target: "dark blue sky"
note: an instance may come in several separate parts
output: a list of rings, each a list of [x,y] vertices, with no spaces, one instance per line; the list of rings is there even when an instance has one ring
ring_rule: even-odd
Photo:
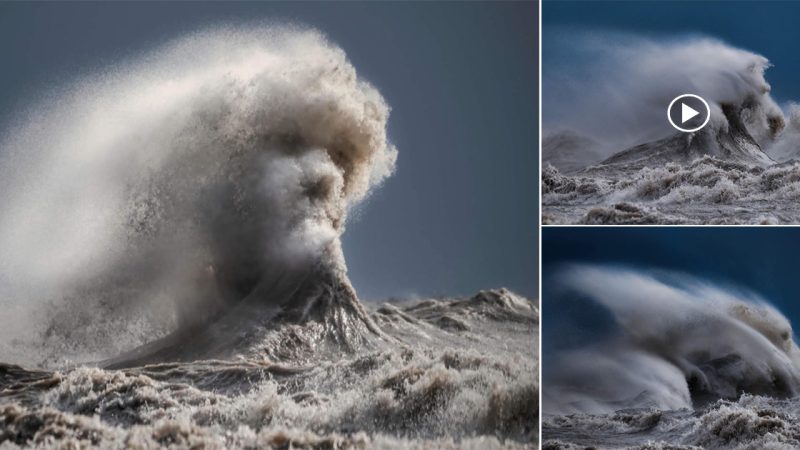
[[[550,27],[574,27],[579,29],[625,31],[646,35],[664,35],[671,36],[698,33],[718,38],[737,47],[756,52],[768,58],[774,66],[767,71],[766,78],[772,85],[774,97],[780,102],[800,99],[800,83],[797,75],[800,71],[800,55],[794,43],[800,42],[800,28],[797,23],[800,13],[800,2],[791,1],[581,1],[545,1],[542,6],[542,25],[545,31]],[[547,57],[547,39],[543,43],[543,56]]]
[[[7,128],[9,119],[43,92],[185,33],[215,24],[248,21],[289,21],[315,26],[344,49],[358,71],[379,89],[393,110],[388,133],[400,152],[397,173],[375,194],[348,228],[344,240],[350,275],[361,296],[368,299],[397,295],[470,294],[480,289],[506,286],[533,298],[537,291],[538,156],[537,41],[537,7],[536,3],[354,3],[187,3],[69,3],[0,3],[0,54],[3,58],[0,85],[0,128]]]
[[[779,309],[792,323],[794,330],[800,330],[800,276],[796,260],[800,254],[800,228],[786,227],[615,227],[550,228],[545,227],[542,238],[543,298],[543,333],[558,334],[557,305],[550,303],[548,294],[552,272],[562,264],[579,262],[616,264],[637,268],[678,271],[708,280],[746,288],[759,294]],[[587,302],[581,302],[582,307],[586,307]],[[554,314],[547,314],[548,307]]]

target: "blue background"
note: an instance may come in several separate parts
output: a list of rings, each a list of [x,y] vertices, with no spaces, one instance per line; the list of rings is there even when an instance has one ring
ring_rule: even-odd
[[[737,47],[755,52],[767,57],[774,66],[767,71],[766,77],[772,86],[773,97],[780,102],[800,99],[800,84],[797,80],[800,69],[800,54],[795,43],[800,42],[800,27],[797,22],[800,17],[800,2],[792,1],[580,1],[545,1],[542,5],[542,25],[545,32],[551,27],[571,27],[587,30],[627,31],[642,35],[665,36],[676,36],[690,34],[701,34],[718,38]],[[543,40],[543,70],[547,68],[548,42],[545,36]]]

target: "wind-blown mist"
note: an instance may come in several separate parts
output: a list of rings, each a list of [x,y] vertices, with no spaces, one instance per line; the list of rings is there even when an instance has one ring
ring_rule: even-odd
[[[654,408],[665,410],[700,408],[719,399],[734,400],[745,393],[782,398],[796,396],[800,389],[800,352],[794,341],[790,324],[777,310],[751,292],[697,279],[680,273],[653,272],[615,267],[587,265],[571,265],[554,275],[553,296],[548,302],[553,315],[568,314],[570,310],[559,306],[560,302],[594,303],[609,311],[613,319],[613,326],[591,341],[563,346],[545,353],[543,407],[547,414],[592,413],[610,413],[626,408]],[[580,331],[563,325],[557,333],[567,335]]]
[[[0,320],[0,360],[31,363],[48,353],[31,354],[31,345],[65,340],[81,344],[63,356],[78,359],[105,357],[211,313],[222,303],[240,300],[271,270],[322,263],[345,271],[339,242],[349,210],[392,173],[397,152],[386,139],[389,108],[375,88],[359,78],[343,52],[314,31],[285,28],[223,29],[191,35],[46,97],[13,127],[0,143],[0,274],[0,298],[6,312]]]
[[[563,30],[547,33],[548,48],[559,55],[547,58],[543,64],[551,63],[543,73],[543,126],[546,132],[570,130],[600,141],[606,157],[629,146],[662,138],[676,132],[666,121],[666,107],[673,98],[684,93],[694,93],[706,99],[712,108],[712,126],[724,127],[727,123],[720,104],[740,105],[749,103],[748,124],[755,135],[767,137],[770,119],[780,121],[784,114],[770,95],[770,87],[763,75],[770,64],[765,57],[746,50],[735,48],[716,39],[700,36],[658,39],[627,34],[598,32],[592,33],[568,32]]]

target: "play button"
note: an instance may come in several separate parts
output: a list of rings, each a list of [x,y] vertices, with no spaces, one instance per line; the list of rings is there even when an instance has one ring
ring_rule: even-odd
[[[681,117],[681,123],[683,124],[692,118],[698,115],[699,113],[698,111],[688,106],[685,103],[681,103],[682,110]]]
[[[694,132],[703,128],[708,122],[710,118],[710,110],[706,101],[697,95],[689,94],[684,94],[673,99],[668,108],[668,120],[673,127],[683,132]]]

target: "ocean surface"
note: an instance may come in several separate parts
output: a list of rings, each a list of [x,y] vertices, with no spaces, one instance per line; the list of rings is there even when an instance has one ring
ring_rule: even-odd
[[[800,164],[794,161],[766,166],[726,160],[711,156],[702,156],[687,162],[667,162],[641,166],[596,166],[579,173],[563,174],[551,165],[543,169],[543,223],[550,224],[784,224],[800,224]]]
[[[628,409],[606,414],[575,414],[564,416],[544,416],[542,424],[543,449],[581,449],[586,448],[621,449],[794,449],[800,447],[800,427],[799,421],[800,403],[797,399],[778,399],[760,396],[745,395],[735,401],[721,401],[699,409],[666,410],[648,409]]]
[[[315,287],[295,298],[306,298],[299,310],[275,314],[250,306],[238,308],[209,326],[173,335],[111,361],[56,370],[34,370],[0,363],[0,445],[4,448],[158,448],[264,448],[536,448],[538,437],[538,362],[536,357],[538,321],[536,305],[506,290],[484,291],[470,298],[428,300],[363,307],[346,287],[333,292]]]

